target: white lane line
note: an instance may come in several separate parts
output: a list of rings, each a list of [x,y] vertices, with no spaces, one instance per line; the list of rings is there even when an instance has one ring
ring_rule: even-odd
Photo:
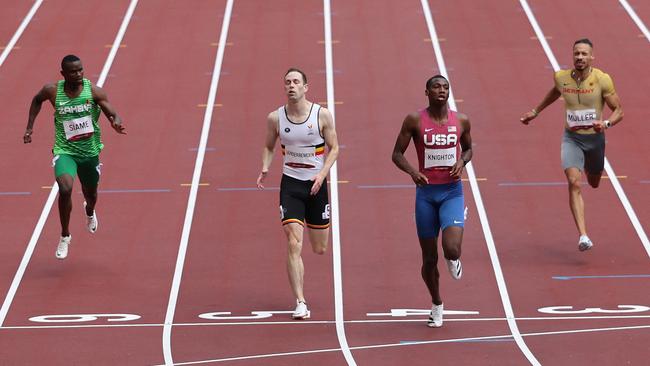
[[[502,272],[496,248],[489,224],[487,214],[485,209],[472,163],[470,162],[466,167],[473,196],[475,201],[494,272],[503,306],[509,327],[516,343],[521,351],[532,365],[541,365],[525,343],[521,335],[516,322],[514,312],[510,301],[504,276]],[[423,11],[429,31],[431,40],[439,67],[440,73],[448,78],[448,75],[429,5],[427,0],[421,0]],[[449,93],[449,104],[452,109],[456,111],[456,106],[451,87]]]
[[[511,339],[513,335],[500,335],[447,339],[424,341],[417,341],[372,345],[351,347],[352,350],[357,350],[378,349],[400,347],[407,347],[423,345],[483,341],[496,341],[506,339]],[[192,365],[256,359],[276,357],[300,355],[333,352],[341,350],[337,348],[322,349],[280,353],[276,353],[234,357],[194,361],[177,363],[176,365]],[[629,326],[600,328],[580,329],[560,331],[540,332],[521,334],[525,337],[530,337],[554,335],[571,334],[587,333],[609,331],[624,331],[646,329],[650,329],[650,325],[642,325],[640,326]]]
[[[171,336],[173,322],[182,276],[197,196],[203,162],[207,145],[207,141],[212,120],[213,108],[206,108],[204,116],[203,124],[188,201],[175,269],[167,309],[163,331],[162,344],[165,364],[170,366],[174,364],[172,355]],[[214,105],[223,61],[234,0],[228,0],[225,9],[219,42],[217,51],[207,103],[207,105]]]
[[[331,206],[332,228],[332,241],[333,263],[335,310],[336,329],[338,340],[343,354],[348,365],[352,366],[357,364],[356,363],[349,348],[345,332],[344,321],[342,282],[341,250],[340,229],[338,183],[338,178],[337,163],[335,162],[330,170]],[[330,0],[323,0],[324,16],[325,55],[326,71],[327,99],[327,108],[331,112],[333,121],[335,120],[334,76],[333,67],[332,35],[331,14],[331,7]]]
[[[325,325],[336,324],[336,320],[324,320],[320,321],[276,321],[254,322],[224,322],[216,323],[212,322],[190,323],[175,323],[171,325],[174,327],[201,327],[224,326],[284,326]],[[98,324],[76,325],[44,325],[22,326],[8,326],[0,327],[0,330],[17,330],[56,329],[111,328],[165,327],[163,323],[132,323],[130,324]],[[514,319],[518,321],[581,320],[621,320],[644,319],[650,319],[650,315],[631,315],[629,316],[565,316],[543,317],[521,317]],[[422,317],[418,319],[399,319],[347,320],[343,323],[354,324],[374,324],[397,323],[422,323],[426,317]],[[496,322],[507,321],[507,319],[502,317],[486,317],[484,318],[445,318],[445,322]]]
[[[0,310],[0,328],[4,323],[5,319],[28,264],[34,251],[39,238],[55,199],[59,190],[55,180],[47,200],[28,244],[26,250],[19,266]],[[131,0],[110,52],[102,70],[101,75],[96,84],[97,86],[102,87],[114,60],[115,55],[125,33],[135,8],[139,0]]]
[[[627,1],[628,0],[619,0],[619,1],[624,8],[628,14],[632,19],[648,41],[650,42],[650,32],[644,23],[636,13],[633,8]]]
[[[615,173],[607,158],[605,156],[604,163],[604,168],[627,214],[649,257],[650,257],[650,241],[644,230]],[[542,46],[547,57],[555,71],[559,71],[560,69],[559,65],[546,39],[544,34],[526,0],[520,0],[520,3],[526,14],[529,21],[533,28],[538,39]]]
[[[8,43],[5,47],[3,51],[0,55],[0,67],[4,62],[9,54],[15,46],[18,40],[28,25],[31,21],[34,15],[44,0],[36,0],[31,8]]]

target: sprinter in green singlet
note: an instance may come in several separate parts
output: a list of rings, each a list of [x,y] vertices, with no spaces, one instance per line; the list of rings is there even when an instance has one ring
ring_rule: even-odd
[[[30,108],[27,126],[23,139],[24,143],[31,143],[35,119],[39,113],[43,102],[49,100],[55,110],[54,116],[55,136],[53,151],[53,165],[57,184],[59,188],[58,206],[62,232],[56,252],[56,259],[66,259],[71,238],[69,225],[72,203],[71,194],[75,177],[78,173],[85,201],[86,228],[92,233],[96,232],[98,225],[95,209],[100,171],[99,155],[103,147],[99,122],[100,109],[104,113],[117,133],[126,134],[122,121],[108,101],[106,93],[100,88],[91,84],[89,80],[84,78],[84,72],[81,60],[77,56],[69,55],[62,59],[60,72],[64,79],[54,84],[47,84],[33,97]]]

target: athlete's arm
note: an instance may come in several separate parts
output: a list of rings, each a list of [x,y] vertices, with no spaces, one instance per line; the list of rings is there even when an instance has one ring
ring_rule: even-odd
[[[125,128],[122,124],[122,120],[117,114],[115,110],[109,102],[107,95],[103,89],[99,87],[92,85],[92,94],[95,101],[100,107],[104,114],[109,120],[113,129],[117,132],[121,134],[126,134]]]
[[[615,93],[609,95],[604,97],[605,102],[612,111],[612,113],[609,118],[605,119],[610,121],[610,128],[621,121],[622,121],[624,114],[621,106],[619,96]],[[602,129],[607,128],[604,121],[600,120],[601,121],[594,121],[593,126],[595,131],[600,132]]]
[[[28,120],[27,126],[23,138],[23,142],[26,144],[32,142],[33,127],[35,120],[41,109],[43,101],[50,100],[53,106],[56,93],[56,85],[52,84],[46,84],[33,98],[30,107],[29,111]]]
[[[520,118],[520,120],[523,124],[528,125],[530,121],[538,116],[541,111],[554,102],[561,96],[561,92],[554,86],[546,95],[540,104],[535,108],[523,114]]]
[[[265,189],[263,184],[268,172],[273,156],[276,143],[279,136],[278,128],[279,118],[276,110],[267,116],[267,132],[262,154],[262,168],[257,180],[257,186],[261,189]]]
[[[471,159],[473,155],[471,133],[470,134],[471,126],[469,119],[466,115],[458,113],[457,117],[460,123],[462,130],[460,138],[461,149],[462,149],[461,155],[450,171],[450,175],[456,178],[460,178],[464,167]]]
[[[336,133],[332,115],[326,108],[321,108],[319,115],[319,124],[322,130],[321,132],[326,144],[328,147],[328,153],[323,166],[319,173],[313,178],[314,182],[311,189],[310,194],[314,195],[317,194],[332,165],[334,164],[339,154],[339,147]]]
[[[417,170],[413,168],[404,155],[405,152],[411,140],[418,132],[417,132],[419,121],[419,116],[417,113],[413,113],[406,116],[404,120],[399,133],[397,137],[392,155],[392,161],[399,169],[409,174],[416,185],[423,185],[428,184],[428,178]]]

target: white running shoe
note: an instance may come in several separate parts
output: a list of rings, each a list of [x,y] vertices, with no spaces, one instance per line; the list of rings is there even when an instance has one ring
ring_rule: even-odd
[[[310,316],[310,312],[308,309],[307,304],[303,301],[297,301],[297,305],[292,315],[293,320],[294,319],[308,319]]]
[[[579,242],[578,247],[579,251],[585,251],[590,249],[593,247],[593,243],[592,242],[587,235],[581,235],[579,239]]]
[[[449,260],[445,259],[450,274],[453,279],[457,280],[461,279],[462,275],[462,265],[460,259],[454,260]]]
[[[443,323],[443,312],[444,304],[436,305],[434,304],[431,311],[427,324],[428,327],[437,328],[442,327]]]
[[[62,260],[66,258],[68,254],[68,247],[71,241],[71,235],[70,235],[66,237],[60,237],[60,240],[55,254],[57,259],[58,259]]]
[[[86,214],[86,226],[87,230],[91,233],[95,233],[97,231],[98,225],[98,221],[97,216],[95,211],[93,209],[93,215],[91,216],[87,216]],[[84,213],[86,212],[85,209],[87,205],[87,204],[84,200]]]

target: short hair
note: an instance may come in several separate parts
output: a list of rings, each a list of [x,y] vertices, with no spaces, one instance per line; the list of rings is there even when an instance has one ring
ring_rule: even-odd
[[[303,81],[304,84],[307,84],[307,77],[305,73],[301,70],[297,68],[293,67],[292,67],[288,69],[284,76],[286,77],[289,73],[293,72],[297,72],[301,74]]]
[[[575,48],[575,45],[580,44],[586,44],[593,48],[593,43],[587,38],[581,38],[583,39],[576,40],[573,45]]]
[[[431,86],[432,85],[434,80],[437,79],[444,79],[449,85],[449,81],[443,75],[437,74],[428,79],[426,83],[425,88],[428,90]]]
[[[65,64],[75,62],[80,61],[80,58],[75,55],[69,54],[64,57],[61,62],[61,69],[63,70]]]

